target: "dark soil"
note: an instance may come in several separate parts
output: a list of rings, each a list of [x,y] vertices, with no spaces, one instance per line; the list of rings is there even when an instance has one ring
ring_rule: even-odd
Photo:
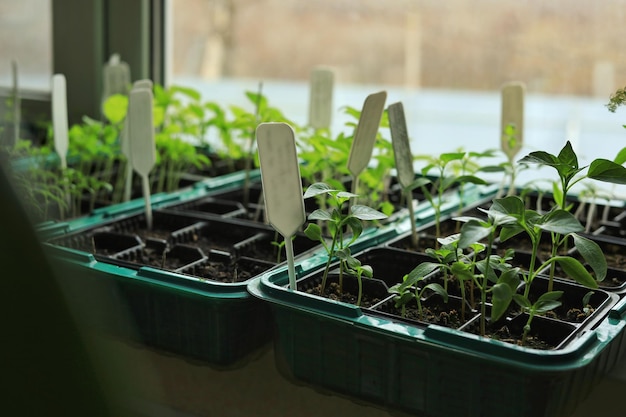
[[[501,323],[495,326],[489,325],[486,326],[486,331],[484,337],[486,337],[508,343],[529,348],[543,350],[551,350],[558,346],[545,340],[531,330],[523,343],[522,338],[522,332],[515,330],[509,323]],[[473,322],[464,330],[474,334],[480,334],[479,320]]]
[[[331,282],[326,285],[324,293],[321,293],[321,284],[317,285],[312,288],[306,290],[307,293],[324,297],[332,300],[339,301],[356,305],[358,297],[358,294],[354,294],[351,292],[345,290],[342,292],[337,282]],[[376,296],[372,296],[364,291],[362,297],[360,307],[371,307],[383,300]]]
[[[402,315],[402,307],[395,307],[395,301],[392,299],[386,301],[381,305],[377,309],[388,314],[394,315],[403,319],[413,321],[424,324],[436,324],[456,329],[465,323],[467,319],[472,317],[476,314],[467,306],[464,320],[461,312],[459,300],[450,300],[445,304],[442,299],[433,300],[438,296],[433,296],[423,302],[421,315],[415,299],[405,306],[404,315]]]
[[[210,261],[205,264],[194,267],[189,273],[202,279],[209,279],[215,281],[230,283],[242,282],[254,277],[264,272],[268,269],[268,265],[251,265],[253,264],[244,265],[239,262],[234,262],[230,263],[224,262],[212,262]]]

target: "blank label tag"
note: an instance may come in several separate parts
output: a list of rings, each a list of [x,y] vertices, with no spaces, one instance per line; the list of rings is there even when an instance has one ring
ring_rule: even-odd
[[[334,74],[330,69],[322,68],[316,68],[311,72],[310,87],[309,122],[310,126],[316,129],[326,129],[330,128],[332,116],[333,88],[334,84]]]
[[[131,81],[129,65],[125,62],[119,60],[119,55],[113,55],[109,61],[104,67],[103,72],[103,96],[106,98],[114,94],[127,94]]]
[[[305,221],[305,215],[301,179],[293,129],[286,123],[263,123],[258,126],[256,131],[263,191],[268,220],[273,227],[286,238],[292,236]]]
[[[501,120],[501,149],[511,160],[519,151],[523,145],[524,117],[524,99],[525,87],[523,83],[518,82],[514,82],[503,85],[501,92],[502,107]]]
[[[133,167],[136,172],[141,175],[148,175],[152,169],[156,161],[153,120],[152,92],[147,89],[135,89],[130,93],[128,118],[129,118],[128,134],[130,149],[130,155]]]
[[[68,150],[68,120],[67,109],[66,86],[66,77],[62,74],[55,74],[52,78],[52,111],[53,123],[54,143],[55,149],[61,160],[62,169],[67,167],[66,159]]]
[[[368,95],[364,103],[356,130],[348,161],[348,168],[352,175],[356,177],[369,164],[373,150],[374,145],[384,109],[387,93],[384,91]]]
[[[415,176],[413,164],[413,159],[410,147],[410,143],[408,135],[406,121],[402,103],[398,102],[390,105],[388,108],[388,112],[390,128],[398,178],[401,185],[404,188],[408,187],[414,180]]]

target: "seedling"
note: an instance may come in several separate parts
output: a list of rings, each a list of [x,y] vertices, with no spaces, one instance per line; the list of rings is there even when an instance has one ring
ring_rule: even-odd
[[[480,273],[472,273],[474,270],[472,265],[455,264],[456,268],[455,274],[468,273],[480,292],[481,296],[480,306],[481,310],[480,321],[480,334],[484,336],[486,329],[486,316],[487,294],[491,293],[492,298],[491,319],[495,322],[505,313],[519,284],[519,270],[500,260],[497,255],[492,255],[494,241],[497,235],[498,230],[507,225],[515,222],[515,218],[499,211],[493,210],[493,206],[487,211],[487,220],[470,217],[464,217],[455,219],[464,222],[457,245],[461,250],[473,246],[487,238],[485,259],[478,261],[474,259],[475,267]]]
[[[534,317],[538,314],[543,314],[562,305],[561,301],[559,301],[564,291],[548,291],[540,296],[534,304],[530,302],[526,295],[514,294],[513,298],[517,304],[521,307],[523,311],[527,312],[529,316],[527,321],[523,329],[522,341],[521,342],[523,346],[526,342],[527,336],[531,329],[531,324]]]
[[[544,214],[525,209],[523,202],[518,196],[511,196],[501,199],[495,199],[489,211],[511,217],[516,220],[503,226],[499,236],[501,242],[505,242],[510,238],[522,232],[526,233],[530,240],[532,246],[531,257],[527,272],[524,277],[526,284],[524,296],[528,297],[531,285],[536,276],[547,267],[559,264],[566,274],[575,281],[590,288],[597,288],[597,281],[602,281],[606,275],[607,267],[606,260],[598,244],[589,239],[579,235],[584,229],[578,220],[566,210],[556,209]],[[594,271],[595,278],[589,273],[579,260],[570,256],[557,254],[557,249],[571,238],[577,250]],[[540,240],[543,231],[551,233],[553,240],[551,256],[540,265],[536,266]],[[548,292],[553,290],[553,275],[551,273],[548,286]]]
[[[315,183],[308,187],[304,195],[305,199],[321,195],[326,195],[330,207],[326,209],[317,209],[308,216],[308,220],[327,222],[329,225],[328,229],[331,235],[331,242],[329,246],[322,233],[322,229],[317,223],[309,223],[304,233],[311,239],[320,242],[329,256],[322,276],[321,291],[323,295],[326,286],[326,282],[331,264],[335,258],[340,258],[339,290],[343,292],[343,273],[353,268],[358,263],[354,262],[349,250],[350,245],[356,241],[363,231],[363,221],[380,220],[386,218],[385,214],[369,207],[355,204],[350,207],[348,213],[346,209],[350,199],[358,197],[358,195],[345,191],[334,189],[324,183]],[[349,233],[349,239],[344,240],[345,231]]]
[[[427,275],[433,271],[428,268],[420,265],[403,277],[403,282],[395,285],[389,288],[389,293],[397,295],[394,298],[396,308],[401,308],[401,313],[402,317],[406,317],[406,305],[414,298],[417,304],[419,320],[423,320],[422,298],[428,289],[441,297],[446,304],[448,301],[448,294],[444,288],[438,283],[430,283],[422,287],[418,286],[420,282],[424,280]]]
[[[439,156],[417,156],[416,159],[421,160],[426,160],[427,165],[421,169],[422,176],[427,176],[432,169],[436,171],[433,191],[429,191],[426,187],[422,186],[422,190],[426,198],[434,210],[435,232],[436,237],[441,237],[441,231],[440,226],[442,213],[441,212],[444,201],[444,192],[456,184],[472,183],[479,184],[487,184],[484,180],[473,175],[462,175],[458,176],[448,175],[447,168],[453,161],[457,162],[466,157],[466,152],[455,152],[453,153],[444,153]]]
[[[554,168],[559,176],[559,180],[552,189],[558,213],[553,216],[560,220],[565,220],[568,208],[567,203],[567,195],[573,186],[586,178],[618,184],[626,184],[626,168],[614,162],[604,159],[595,159],[589,166],[586,174],[582,174],[587,166],[579,167],[578,158],[568,140],[557,156],[543,151],[533,152],[521,159],[520,162],[533,163]],[[559,247],[568,241],[562,238],[560,227],[553,221],[549,221],[550,225],[547,229],[544,224],[543,229],[551,232],[552,246],[552,258],[556,257]],[[584,256],[588,255],[593,263],[591,265],[596,273],[596,279],[603,280],[606,273],[606,262],[599,248],[600,257],[590,253],[580,253]],[[567,225],[565,234],[579,232],[584,230],[577,220],[571,216],[578,224],[577,228],[572,221],[566,220]],[[548,291],[552,291],[552,283],[556,265],[553,261],[550,265],[550,283]],[[572,236],[581,243],[583,238],[577,235]],[[596,269],[599,265],[600,259],[604,260],[603,267]],[[592,247],[591,243],[585,243],[583,249]],[[569,260],[566,264],[572,264]],[[551,220],[544,218],[543,220]]]

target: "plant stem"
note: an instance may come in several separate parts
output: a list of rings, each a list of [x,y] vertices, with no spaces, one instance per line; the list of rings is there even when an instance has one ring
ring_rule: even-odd
[[[481,288],[481,308],[480,331],[480,335],[485,336],[486,331],[485,327],[486,321],[486,297],[489,271],[490,267],[490,260],[492,249],[494,237],[494,230],[492,229],[490,234],[489,234],[487,250],[485,268]]]
[[[332,256],[334,253],[336,244],[337,236],[338,235],[334,234],[333,237],[331,244],[330,250],[327,251],[329,257],[327,262],[325,268],[322,279],[321,288],[321,293],[323,296],[325,289],[328,275],[330,267],[332,260]]]

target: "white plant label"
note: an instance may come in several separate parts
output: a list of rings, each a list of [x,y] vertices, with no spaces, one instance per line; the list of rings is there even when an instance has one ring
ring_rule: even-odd
[[[68,134],[67,96],[66,89],[66,77],[62,74],[55,74],[52,78],[52,114],[54,141],[54,147],[61,161],[61,169],[67,168],[67,155],[69,143]]]
[[[129,65],[125,62],[121,61],[118,54],[113,54],[110,58],[108,63],[104,65],[103,74],[103,97],[106,98],[114,94],[126,94],[131,83],[130,70]]]
[[[142,179],[143,192],[145,203],[147,225],[148,229],[152,229],[152,214],[150,196],[149,175],[156,161],[156,155],[154,135],[153,116],[153,100],[152,91],[144,88],[136,89],[130,92],[128,115],[129,121],[128,132],[128,136],[130,140],[130,159],[133,168]]]
[[[324,68],[316,68],[311,72],[310,81],[309,125],[316,129],[329,129],[331,124],[332,116],[333,93],[334,81],[334,74],[330,69]]]
[[[125,156],[128,162],[126,168],[126,177],[124,193],[124,201],[129,201],[131,197],[132,186],[133,168],[131,159],[131,155],[129,133],[129,110],[124,121],[124,125],[120,134],[120,145],[122,154]],[[141,79],[143,80],[138,80],[133,83],[132,91],[140,89],[147,89],[151,91],[153,87],[153,82],[149,79]]]
[[[523,83],[517,82],[513,82],[504,85],[501,90],[501,128],[500,132],[501,138],[501,149],[507,156],[512,161],[523,145],[524,121],[524,99],[525,87]]]
[[[352,175],[356,177],[366,168],[370,161],[374,145],[384,109],[387,93],[383,91],[378,93],[370,94],[365,100],[356,129],[348,161],[348,168]]]
[[[292,237],[305,221],[305,214],[301,179],[293,129],[287,123],[262,123],[257,128],[256,133],[263,191],[268,222],[284,237],[288,266],[290,288],[296,291],[296,285]]]
[[[415,175],[412,156],[403,106],[401,102],[390,104],[388,110],[389,123],[393,149],[399,183],[405,188],[412,184],[415,179]]]

